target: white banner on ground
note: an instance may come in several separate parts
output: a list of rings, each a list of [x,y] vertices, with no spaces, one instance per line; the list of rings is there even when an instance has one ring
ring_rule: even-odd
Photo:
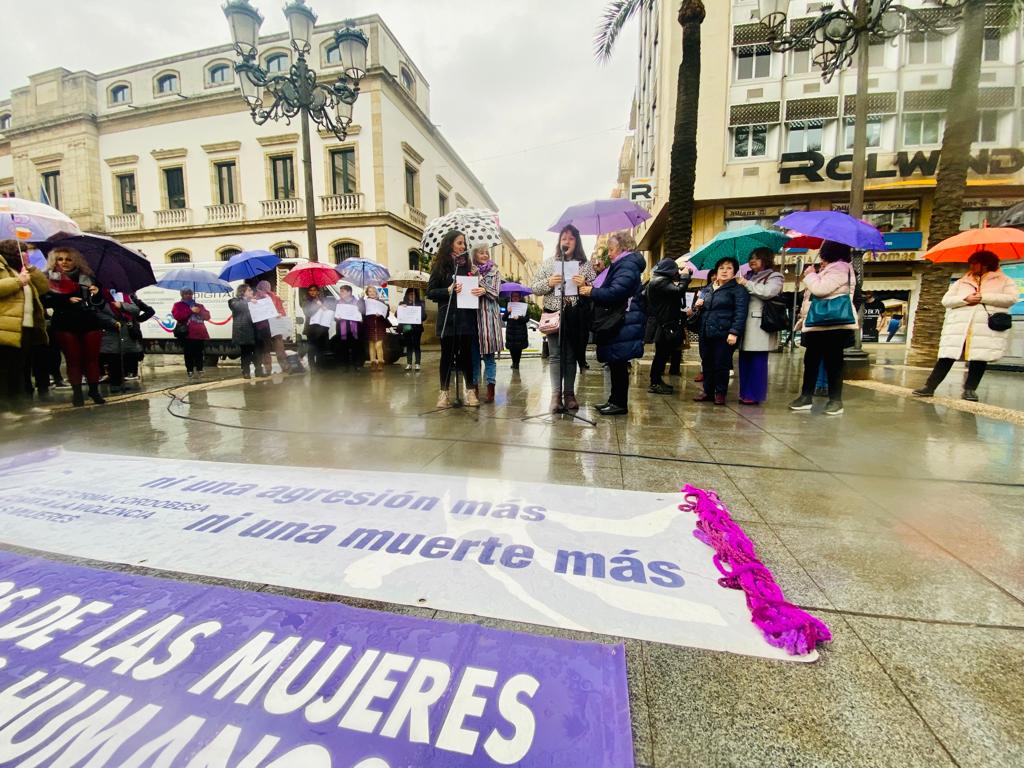
[[[751,621],[742,591],[720,587],[711,549],[693,538],[694,516],[677,510],[681,495],[459,477],[170,460],[55,451],[0,460],[0,543],[93,559],[348,596],[777,659],[812,661],[816,652],[798,658],[768,644]]]

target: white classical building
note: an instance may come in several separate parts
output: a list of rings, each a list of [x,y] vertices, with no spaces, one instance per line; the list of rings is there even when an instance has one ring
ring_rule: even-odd
[[[35,74],[0,105],[0,192],[39,200],[41,190],[85,230],[109,233],[143,251],[155,263],[224,261],[237,251],[265,247],[284,257],[307,258],[299,124],[270,121],[257,127],[240,95],[231,45],[225,45],[99,74],[57,68]],[[432,123],[428,82],[380,17],[371,15],[349,21],[369,38],[368,61],[348,138],[343,142],[313,126],[312,163],[318,245],[321,261],[336,262],[352,255],[379,261],[394,271],[417,266],[420,235],[426,221],[463,205],[498,210],[496,202]],[[342,71],[333,36],[337,23],[316,26],[309,64],[330,82]],[[260,39],[260,64],[269,71],[287,71],[294,55],[286,33]],[[527,279],[533,271],[507,232],[495,258],[509,279]]]

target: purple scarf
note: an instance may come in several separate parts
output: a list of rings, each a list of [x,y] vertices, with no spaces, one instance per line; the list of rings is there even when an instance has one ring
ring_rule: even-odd
[[[487,275],[493,268],[494,264],[493,260],[489,260],[481,265],[477,265],[477,270],[478,274],[482,277]]]

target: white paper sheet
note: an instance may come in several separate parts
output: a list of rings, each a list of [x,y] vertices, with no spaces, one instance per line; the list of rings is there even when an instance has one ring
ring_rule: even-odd
[[[309,323],[311,325],[321,326],[331,328],[334,323],[334,312],[330,309],[321,309],[311,316]]]
[[[373,299],[364,299],[365,309],[365,314],[368,316],[374,315],[378,316],[387,317],[388,313],[388,305],[380,301]]]
[[[509,317],[514,318],[518,318],[525,317],[527,312],[527,304],[524,302],[509,302],[507,306]]]
[[[554,269],[554,274],[561,276],[564,264],[564,281],[563,285],[556,288],[556,295],[559,290],[564,290],[564,296],[574,296],[578,295],[578,286],[573,282],[572,278],[579,274],[579,262],[573,260],[564,262],[555,262]]]
[[[421,309],[419,306],[399,305],[397,312],[397,319],[400,324],[421,325],[422,321]]]
[[[335,318],[339,320],[343,320],[361,322],[363,318],[361,313],[357,304],[338,303],[336,307],[335,314]]]
[[[479,297],[472,295],[471,290],[479,287],[479,276],[457,276],[456,280],[463,287],[457,297],[457,308],[462,309],[478,309],[479,305]]]
[[[254,323],[278,317],[278,311],[272,299],[268,297],[254,301],[249,304],[250,317]]]
[[[277,316],[269,319],[269,327],[271,336],[291,337],[293,334],[293,324],[291,318]]]

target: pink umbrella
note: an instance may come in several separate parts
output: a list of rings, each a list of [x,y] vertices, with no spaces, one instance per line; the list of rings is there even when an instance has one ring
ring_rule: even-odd
[[[323,263],[307,261],[296,266],[282,278],[287,284],[297,288],[307,288],[312,286],[321,287],[334,284],[340,280],[340,276],[334,267]]]

